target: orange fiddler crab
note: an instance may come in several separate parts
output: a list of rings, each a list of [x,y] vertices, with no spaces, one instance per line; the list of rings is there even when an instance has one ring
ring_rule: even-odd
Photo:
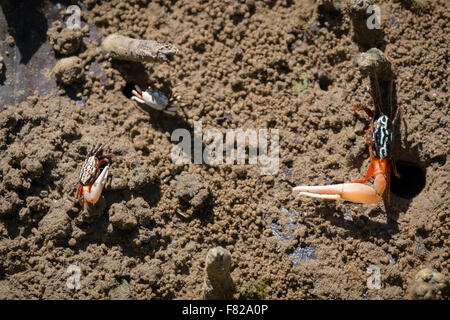
[[[90,208],[90,204],[96,204],[100,197],[108,175],[109,165],[106,165],[100,173],[100,167],[106,163],[106,159],[114,157],[112,154],[106,155],[102,155],[104,144],[98,144],[90,150],[81,168],[78,180],[78,186],[74,203],[79,202],[82,207],[83,205],[82,198],[88,209]]]
[[[372,121],[370,127],[367,131],[366,141],[369,145],[370,157],[370,164],[366,176],[362,179],[356,180],[352,183],[348,183],[324,186],[297,186],[292,189],[300,195],[333,200],[344,200],[359,203],[371,204],[379,202],[382,198],[383,194],[387,188],[385,199],[388,206],[390,202],[390,182],[391,166],[395,175],[399,176],[395,168],[395,164],[392,160],[390,152],[393,138],[393,127],[401,112],[401,107],[397,108],[393,121],[382,112],[380,91],[377,79],[375,76],[375,81],[376,95],[368,91],[372,98],[376,107],[374,112],[364,105],[356,105],[353,110],[363,109]],[[393,80],[389,85],[389,94],[390,116],[392,116],[392,90]],[[364,184],[374,175],[374,187]]]

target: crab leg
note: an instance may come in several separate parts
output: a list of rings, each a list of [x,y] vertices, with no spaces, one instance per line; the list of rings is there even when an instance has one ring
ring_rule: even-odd
[[[77,189],[75,198],[74,202],[74,206],[77,201],[78,201],[80,205],[82,205],[82,201],[81,197],[83,188],[83,186],[79,185]]]
[[[379,202],[382,198],[375,189],[370,186],[360,183],[346,183],[342,184],[322,186],[298,186],[293,188],[293,192],[299,192],[298,195],[333,200],[342,200],[354,202],[359,203],[371,204]]]
[[[176,105],[172,105],[174,106],[171,106],[164,110],[162,111],[170,115],[174,115],[176,112],[178,108],[178,106]]]
[[[86,202],[94,204],[97,203],[100,197],[108,175],[109,166],[106,166],[98,177],[95,181],[91,186],[83,186],[83,195]]]

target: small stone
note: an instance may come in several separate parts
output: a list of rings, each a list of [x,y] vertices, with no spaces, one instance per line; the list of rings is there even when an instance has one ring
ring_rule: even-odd
[[[47,245],[46,245],[48,249],[52,249],[54,246],[53,240],[52,242],[51,240],[47,242]]]
[[[1,55],[0,57],[0,79],[4,76],[4,72],[5,70],[3,61],[4,59]],[[2,110],[1,107],[0,110]]]
[[[20,221],[25,221],[30,215],[30,209],[28,208],[21,208],[18,215]]]

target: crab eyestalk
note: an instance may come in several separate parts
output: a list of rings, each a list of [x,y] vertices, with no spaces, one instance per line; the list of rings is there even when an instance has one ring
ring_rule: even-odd
[[[360,183],[346,183],[342,184],[322,186],[298,186],[293,188],[293,192],[299,192],[298,195],[331,200],[341,200],[367,204],[373,204],[379,202],[383,197],[373,188],[371,186]]]

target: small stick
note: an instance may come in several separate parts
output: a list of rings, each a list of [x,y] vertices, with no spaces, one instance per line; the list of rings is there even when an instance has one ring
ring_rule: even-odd
[[[116,34],[113,34],[106,37],[103,41],[101,46],[103,51],[109,54],[112,58],[131,61],[142,62],[150,62],[158,60],[168,61],[170,55],[178,53],[178,49],[173,45],[169,43],[161,43],[151,40],[143,40],[135,39]]]
[[[229,251],[221,247],[217,247],[209,250],[206,257],[205,268],[206,273],[202,290],[202,297],[204,300],[208,300],[231,299],[233,294],[233,281],[230,274],[231,260],[231,255]]]
[[[376,74],[379,80],[384,81],[390,81],[394,79],[394,73],[390,62],[382,51],[377,48],[372,48],[367,51],[358,55],[354,59],[354,63],[361,73],[362,75],[367,76],[367,75],[372,76]]]

